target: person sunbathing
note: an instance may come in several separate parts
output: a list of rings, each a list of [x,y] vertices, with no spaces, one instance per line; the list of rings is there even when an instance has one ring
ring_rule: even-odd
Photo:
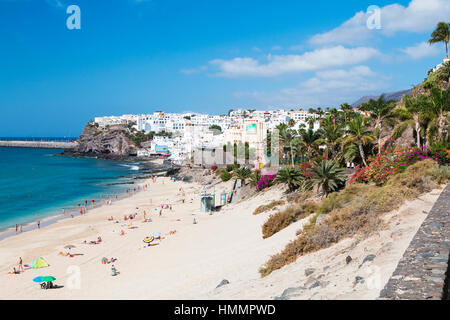
[[[99,236],[97,240],[97,243],[101,243],[102,242],[102,238]]]

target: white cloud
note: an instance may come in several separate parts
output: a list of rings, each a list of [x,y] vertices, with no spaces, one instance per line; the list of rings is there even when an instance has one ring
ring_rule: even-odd
[[[308,52],[301,55],[268,55],[267,59],[267,63],[263,64],[255,59],[247,57],[228,60],[224,60],[218,59],[210,61],[211,64],[219,68],[219,72],[215,75],[227,77],[252,76],[264,76],[266,77],[275,76],[287,73],[296,73],[307,72],[336,67],[361,63],[375,57],[381,56],[378,50],[369,47],[347,48],[340,46],[334,46],[336,47],[324,48]]]
[[[407,7],[397,4],[388,5],[381,8],[381,30],[367,28],[367,19],[373,14],[362,11],[358,12],[351,18],[338,27],[330,31],[315,35],[311,38],[309,42],[314,45],[346,44],[351,45],[366,43],[376,35],[380,34],[391,36],[398,32],[414,32],[416,33],[430,31],[434,28],[439,21],[447,21],[450,16],[450,1],[446,0],[412,0]]]
[[[335,106],[345,102],[353,103],[363,95],[372,93],[377,94],[384,90],[389,89],[389,83],[388,78],[384,77],[373,71],[367,66],[360,65],[347,69],[336,69],[316,72],[315,76],[299,84],[293,88],[285,88],[275,92],[263,92],[259,91],[247,92],[239,92],[234,95],[239,98],[249,98],[256,101],[262,107],[267,107],[281,105],[289,107],[308,106]]]
[[[420,43],[419,43],[414,46],[408,47],[404,49],[399,49],[403,52],[410,58],[416,60],[421,59],[425,57],[435,56],[442,52],[441,48],[435,45],[431,45],[426,42],[422,42]]]
[[[180,72],[188,75],[202,72],[203,71],[207,70],[207,66],[200,66],[200,67],[188,69],[184,69],[180,70]]]

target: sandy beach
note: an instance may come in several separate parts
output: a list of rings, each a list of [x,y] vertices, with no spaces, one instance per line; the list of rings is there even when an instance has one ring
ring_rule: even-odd
[[[200,201],[198,195],[201,187],[197,184],[171,181],[167,178],[158,178],[156,183],[147,180],[148,189],[128,198],[89,211],[87,215],[64,220],[42,229],[28,232],[0,241],[0,299],[273,299],[278,298],[301,299],[375,299],[394,270],[406,247],[425,218],[441,191],[436,189],[414,201],[405,203],[401,208],[384,216],[389,223],[388,228],[365,240],[347,239],[329,248],[300,258],[294,263],[274,272],[265,278],[260,278],[258,270],[270,256],[282,250],[307,220],[301,220],[263,241],[261,234],[261,226],[272,212],[268,212],[255,216],[251,214],[259,205],[281,198],[285,189],[274,187],[251,198],[229,205],[212,215],[199,212]],[[18,264],[19,257],[30,266],[35,258],[42,257],[50,266],[46,268],[28,270],[18,275],[7,274]],[[49,275],[56,277],[57,289],[42,290],[32,278]],[[156,246],[144,247],[143,239],[154,232],[160,232],[164,238]],[[119,275],[111,277],[111,264],[101,264],[102,257],[118,259],[114,263]],[[71,257],[59,255],[67,244],[76,246],[69,252],[83,255]],[[231,181],[217,185],[216,190],[231,189]],[[160,204],[171,204],[173,209],[164,209],[160,217]],[[136,219],[124,221],[122,216],[137,213]],[[365,277],[364,284],[354,284],[355,276]],[[96,240],[100,236],[102,240],[101,244],[91,245],[82,243]],[[153,222],[143,222],[144,209]],[[225,278],[230,284],[215,288]],[[368,254],[376,257],[361,265]],[[350,254],[353,263],[346,264],[345,259]],[[182,203],[181,187],[184,191],[186,202]],[[304,275],[307,268],[314,269],[311,274]],[[115,221],[107,221],[111,215]],[[126,235],[120,235],[122,229]]]

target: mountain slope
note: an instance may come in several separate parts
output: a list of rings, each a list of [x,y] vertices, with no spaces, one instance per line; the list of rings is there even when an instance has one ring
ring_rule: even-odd
[[[412,90],[413,89],[409,89],[407,90],[403,90],[394,92],[386,93],[385,94],[385,99],[388,100],[393,100],[400,101],[403,95],[406,94],[411,94]],[[358,107],[363,103],[367,102],[371,99],[375,100],[379,98],[379,96],[364,96],[352,104],[351,105],[353,108]]]

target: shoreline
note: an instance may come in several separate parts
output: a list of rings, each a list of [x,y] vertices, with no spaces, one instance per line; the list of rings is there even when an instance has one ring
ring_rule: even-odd
[[[90,208],[90,206],[79,206],[82,208],[87,208],[86,213],[81,214],[78,208],[80,207],[64,208],[66,213],[47,215],[42,218],[34,219],[34,221],[27,222],[23,224],[18,224],[23,226],[22,231],[15,232],[15,226],[5,228],[0,230],[0,241],[12,237],[28,232],[38,229],[37,225],[37,221],[40,220],[40,230],[51,225],[67,219],[70,219],[84,215],[89,214],[90,210],[108,205],[105,199],[93,199],[96,203],[94,208]],[[131,197],[138,192],[127,195],[127,191],[123,191],[119,193],[113,192],[117,197],[116,199],[110,198],[112,203]],[[137,185],[133,183],[133,185]]]
[[[111,200],[113,203],[129,197],[133,195],[133,188],[136,188],[136,193],[138,192],[137,188],[140,187],[142,192],[142,186],[149,178],[149,176],[159,176],[168,172],[171,168],[166,166],[158,159],[152,159],[145,161],[128,161],[109,159],[95,158],[101,160],[110,160],[120,162],[128,165],[130,163],[135,162],[138,167],[138,170],[133,169],[136,173],[131,176],[119,176],[112,179],[110,183],[106,184],[105,190],[94,195],[90,195],[84,196],[85,200],[89,198],[87,207],[80,198],[78,205],[63,206],[57,210],[54,205],[48,204],[48,208],[43,210],[48,214],[39,215],[33,218],[29,217],[23,223],[17,223],[18,229],[17,234],[15,230],[15,223],[8,226],[0,227],[0,241],[12,237],[37,229],[37,221],[40,221],[40,228],[44,228],[66,219],[70,219],[80,216],[80,208],[86,208],[86,214],[92,210],[91,201],[94,200],[95,208],[107,205],[106,200]],[[120,179],[127,179],[127,182],[121,182]],[[55,153],[51,156],[58,156],[59,154]],[[19,230],[22,225],[22,232]],[[64,208],[64,215],[62,212]]]

